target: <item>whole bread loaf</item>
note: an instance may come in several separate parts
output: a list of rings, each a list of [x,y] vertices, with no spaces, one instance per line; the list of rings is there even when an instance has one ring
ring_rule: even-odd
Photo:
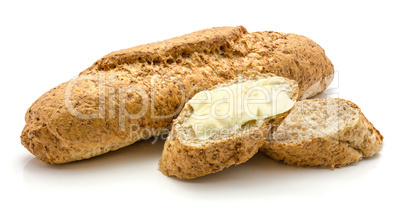
[[[269,31],[249,33],[243,26],[237,27],[218,27],[199,31],[167,40],[139,46],[113,52],[96,61],[92,66],[80,73],[79,77],[59,85],[44,94],[32,104],[25,116],[26,124],[21,135],[21,142],[30,152],[47,163],[64,163],[93,157],[131,144],[146,137],[168,133],[173,121],[189,98],[198,92],[227,81],[247,72],[271,73],[298,81],[300,99],[308,98],[324,90],[333,81],[333,66],[321,47],[311,40],[303,36]]]

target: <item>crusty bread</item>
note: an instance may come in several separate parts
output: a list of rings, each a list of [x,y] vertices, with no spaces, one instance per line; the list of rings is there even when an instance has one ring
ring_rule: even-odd
[[[21,142],[29,151],[43,161],[55,164],[90,158],[126,146],[151,135],[160,135],[168,132],[174,119],[178,114],[186,101],[196,93],[234,78],[238,75],[250,71],[265,73],[269,72],[292,79],[298,82],[300,89],[300,98],[310,97],[325,89],[333,79],[333,66],[320,46],[304,36],[269,31],[248,33],[243,26],[237,27],[218,27],[199,31],[171,39],[113,52],[96,61],[92,66],[80,73],[79,77],[55,87],[37,99],[28,110],[25,117],[26,124],[21,135]]]
[[[361,158],[372,156],[381,149],[383,137],[375,127],[365,117],[358,106],[351,102],[343,99],[333,98],[323,99],[305,100],[297,102],[290,113],[280,125],[271,134],[260,150],[262,152],[275,160],[282,161],[288,164],[295,164],[299,166],[320,166],[341,167],[354,162],[358,162]]]
[[[175,118],[172,129],[165,143],[161,158],[159,164],[159,170],[164,174],[168,176],[175,176],[181,179],[191,179],[209,174],[218,172],[232,165],[238,165],[250,159],[258,150],[261,147],[269,133],[272,125],[278,124],[289,114],[290,110],[284,113],[271,117],[265,119],[261,126],[256,125],[255,122],[248,122],[239,129],[221,132],[205,140],[201,140],[196,136],[192,127],[186,124],[193,113],[192,107],[187,103],[176,120]],[[232,80],[226,83],[218,85],[210,89],[211,90],[250,80],[257,80],[270,77],[270,75],[253,75],[237,80]],[[296,101],[298,94],[297,82],[287,79],[286,82],[290,87],[287,92],[290,99]]]

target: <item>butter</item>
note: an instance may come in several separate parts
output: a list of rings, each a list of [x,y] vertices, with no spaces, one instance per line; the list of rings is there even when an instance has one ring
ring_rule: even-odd
[[[196,94],[188,103],[193,109],[193,113],[190,117],[188,123],[192,128],[199,139],[206,140],[222,130],[226,130],[231,131],[239,128],[250,121],[256,121],[257,126],[263,124],[263,119],[283,113],[291,109],[295,102],[290,99],[286,92],[290,87],[285,83],[285,79],[281,77],[270,77],[272,78],[263,79],[256,81],[249,81],[232,85],[227,87],[218,88],[210,91],[203,91]]]

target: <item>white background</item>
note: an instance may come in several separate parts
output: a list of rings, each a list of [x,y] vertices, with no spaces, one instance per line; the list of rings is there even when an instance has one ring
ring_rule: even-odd
[[[401,6],[395,1],[313,1],[306,2],[290,1],[196,1],[132,2],[74,1],[36,1],[1,1],[0,10],[1,128],[0,160],[1,164],[1,210],[88,210],[136,210],[153,208],[179,210],[231,209],[288,210],[347,210],[351,209],[368,210],[378,209],[401,210],[400,195],[401,187],[401,135],[400,92],[402,47],[401,36]],[[61,165],[48,165],[33,156],[21,145],[19,136],[24,125],[24,114],[34,100],[53,87],[72,78],[105,54],[115,50],[165,39],[214,26],[231,26],[244,25],[249,32],[269,30],[296,33],[309,37],[322,46],[333,63],[338,75],[327,94],[351,100],[360,106],[365,115],[385,137],[383,149],[374,157],[341,169],[305,168],[285,165],[258,154],[245,164],[229,168],[219,173],[188,181],[182,181],[164,176],[156,169],[164,141],[143,141],[126,148],[90,160]]]

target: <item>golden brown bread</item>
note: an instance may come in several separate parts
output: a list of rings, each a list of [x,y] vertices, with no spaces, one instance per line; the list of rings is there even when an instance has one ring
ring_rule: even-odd
[[[28,110],[25,117],[26,124],[21,135],[21,143],[33,154],[48,163],[64,163],[93,157],[128,145],[148,136],[163,134],[168,132],[174,119],[178,114],[186,101],[197,92],[234,78],[241,73],[249,72],[272,73],[298,81],[300,92],[300,98],[310,97],[324,90],[333,79],[333,66],[320,46],[304,36],[274,32],[260,32],[248,33],[243,26],[237,27],[219,27],[203,30],[167,40],[113,52],[100,59],[87,69],[80,73],[79,77],[55,87],[40,97]]]
[[[341,167],[358,161],[364,157],[368,157],[372,156],[380,150],[383,142],[383,136],[363,114],[357,105],[347,100],[335,98],[321,99],[307,100],[296,102],[291,112],[269,137],[260,150],[263,153],[276,160],[283,161],[288,164],[295,164],[299,166],[320,166]]]
[[[255,154],[263,144],[273,125],[278,125],[290,112],[290,111],[266,118],[260,127],[251,122],[247,123],[238,129],[224,132],[216,135],[209,139],[205,140],[198,139],[190,125],[186,127],[186,123],[194,111],[187,103],[179,115],[174,121],[173,125],[165,144],[159,164],[159,170],[164,174],[168,176],[175,176],[181,179],[191,179],[209,174],[218,172],[232,165],[238,165],[247,161]],[[268,74],[253,74],[239,79],[231,80],[223,84],[217,85],[209,90],[244,82],[248,80],[258,80],[275,76]],[[286,79],[286,83],[290,87],[287,91],[288,97],[294,101],[298,98],[298,90],[297,83],[292,80]]]

